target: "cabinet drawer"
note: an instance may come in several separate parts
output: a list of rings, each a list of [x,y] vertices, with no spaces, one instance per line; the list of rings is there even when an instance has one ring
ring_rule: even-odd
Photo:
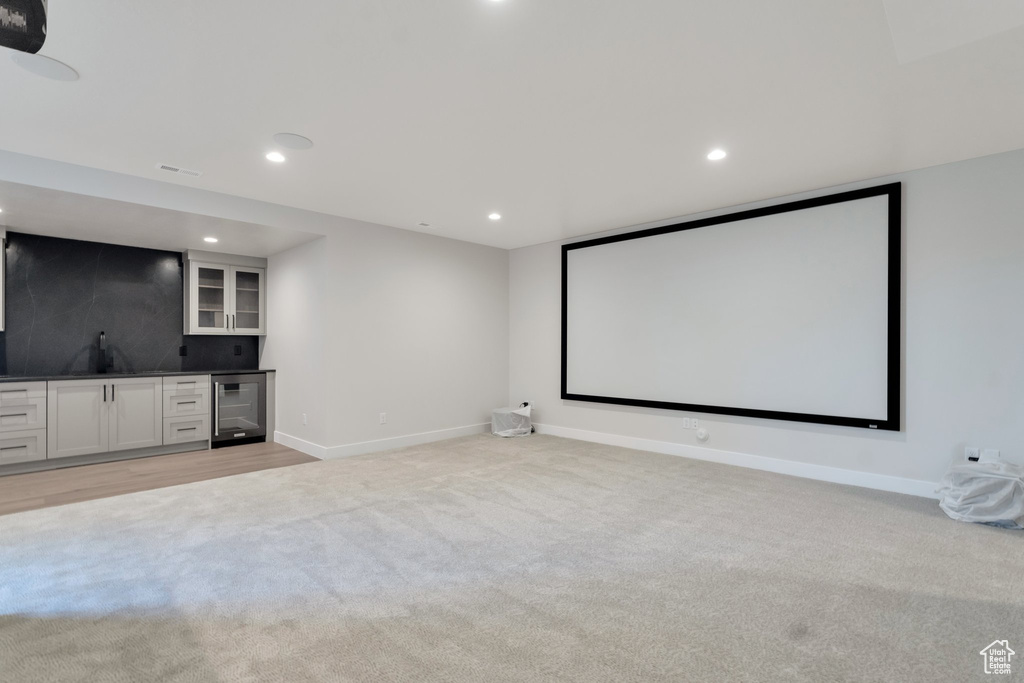
[[[169,392],[180,394],[196,393],[204,390],[209,391],[210,385],[210,375],[198,375],[196,376],[176,376],[163,378],[163,388],[165,392]]]
[[[6,432],[0,435],[0,465],[4,465],[46,459],[46,429],[14,432]]]
[[[46,382],[19,382],[15,383],[0,383],[0,406],[17,405],[23,405],[33,400],[46,398]]]
[[[11,405],[5,402],[0,404],[0,433],[14,431],[22,431],[46,428],[46,401],[45,397],[26,399],[22,402]]]
[[[192,417],[177,417],[164,419],[164,434],[163,441],[164,445],[209,440],[210,415]]]
[[[191,416],[208,415],[211,409],[209,401],[210,393],[208,388],[201,392],[194,392],[187,390],[183,393],[169,391],[165,390],[163,396],[163,414],[164,418],[184,416]]]

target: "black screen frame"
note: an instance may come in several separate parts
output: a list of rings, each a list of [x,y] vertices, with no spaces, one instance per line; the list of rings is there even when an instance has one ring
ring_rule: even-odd
[[[890,431],[901,431],[901,393],[902,249],[902,183],[896,182],[877,186],[746,210],[562,245],[561,318],[561,400],[567,400],[797,422],[833,425]],[[887,270],[887,332],[886,415],[884,419],[875,419],[672,402],[570,393],[567,386],[568,304],[568,256],[570,251],[717,225],[864,199],[879,196],[888,197]]]

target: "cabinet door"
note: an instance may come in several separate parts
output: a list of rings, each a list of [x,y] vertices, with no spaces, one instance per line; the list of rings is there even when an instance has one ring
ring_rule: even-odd
[[[232,332],[236,334],[259,335],[266,333],[266,293],[265,289],[266,279],[266,269],[234,266],[231,269],[232,295],[232,315],[231,326]]]
[[[108,426],[109,382],[97,380],[68,380],[48,382],[47,401],[47,458],[55,458],[108,452]]]
[[[229,334],[231,306],[230,287],[230,267],[221,265],[191,261],[189,265],[189,282],[187,307],[189,318],[188,334]]]
[[[142,448],[163,445],[163,425],[162,402],[163,388],[162,377],[154,378],[135,378],[117,379],[112,381],[109,407],[109,451],[115,451]]]

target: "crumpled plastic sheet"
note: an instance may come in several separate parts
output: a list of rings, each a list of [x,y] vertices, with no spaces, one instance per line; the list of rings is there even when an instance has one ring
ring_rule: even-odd
[[[1015,529],[1024,529],[1024,466],[999,460],[998,462],[962,462],[952,465],[941,482],[938,492],[940,496],[939,506],[952,519]]]
[[[531,409],[530,405],[516,409],[504,408],[494,410],[492,414],[492,434],[502,437],[515,437],[528,436],[532,432]]]

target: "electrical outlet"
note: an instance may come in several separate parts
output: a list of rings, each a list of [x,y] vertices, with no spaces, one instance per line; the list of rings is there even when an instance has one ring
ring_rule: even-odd
[[[690,418],[683,418],[682,421],[682,427],[685,429],[690,429],[691,427],[691,423]]]
[[[303,413],[301,417],[302,417],[302,423],[304,426],[308,424],[307,414]]]
[[[383,412],[379,414],[379,424],[383,425],[387,423],[387,413]]]
[[[179,356],[183,357],[187,356],[187,345],[183,345],[179,347]]]
[[[965,447],[964,451],[965,459],[972,462],[977,462],[980,457],[980,449],[976,447]]]
[[[234,348],[234,356],[238,356],[242,355],[242,349],[241,345],[235,345]]]
[[[691,421],[692,428],[695,429],[699,429],[699,423],[697,418],[693,418]]]

